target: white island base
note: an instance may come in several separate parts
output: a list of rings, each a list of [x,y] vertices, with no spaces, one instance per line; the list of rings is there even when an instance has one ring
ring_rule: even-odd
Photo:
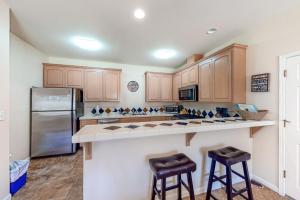
[[[249,136],[250,132],[249,128],[258,126],[253,124],[251,126],[229,129],[224,126],[224,129],[220,129],[212,131],[197,132],[191,141],[190,146],[186,146],[186,134],[179,134],[179,129],[168,127],[168,132],[174,130],[174,132],[178,131],[178,134],[163,134],[152,137],[129,137],[123,138],[124,135],[129,134],[124,132],[121,140],[116,138],[116,135],[121,134],[122,130],[115,130],[113,134],[114,139],[109,140],[107,134],[102,136],[99,130],[111,125],[98,125],[85,127],[73,137],[73,142],[93,142],[91,147],[92,155],[91,160],[84,160],[84,175],[83,179],[84,195],[84,200],[150,200],[152,175],[148,162],[149,158],[178,152],[184,153],[197,163],[197,170],[193,174],[193,180],[195,193],[199,194],[205,191],[207,183],[210,166],[210,160],[207,156],[207,151],[226,146],[233,146],[242,150],[252,153],[252,140]],[[167,199],[177,199],[177,190],[167,192]],[[217,165],[216,170],[218,172],[224,173],[224,168]],[[248,161],[250,176],[252,173],[252,161]],[[242,173],[242,167],[238,165],[233,168]],[[274,124],[276,122],[269,121],[265,121],[266,126]],[[233,175],[233,182],[240,182],[239,178]],[[175,178],[168,181],[169,184],[176,183]],[[132,131],[133,135],[138,133],[138,128]],[[112,124],[115,125],[126,126],[126,124]],[[206,126],[214,127],[219,125],[209,125]],[[188,195],[186,191],[182,195],[184,196]],[[217,183],[214,187],[221,187]],[[143,135],[147,132],[139,132]],[[135,123],[139,125],[146,123]],[[160,128],[158,131],[162,133]]]

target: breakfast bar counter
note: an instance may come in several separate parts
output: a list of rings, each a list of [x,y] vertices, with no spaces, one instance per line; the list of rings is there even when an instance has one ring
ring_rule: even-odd
[[[227,118],[229,119],[201,119],[181,120],[141,122],[137,123],[121,123],[90,125],[84,127],[72,137],[73,143],[82,143],[84,146],[83,188],[84,186],[84,200],[106,199],[113,200],[146,200],[150,199],[151,177],[152,177],[148,162],[149,158],[169,155],[175,153],[183,153],[189,156],[197,165],[197,169],[193,176],[195,192],[197,194],[204,192],[207,183],[210,161],[207,156],[207,151],[226,146],[233,146],[242,150],[252,153],[252,141],[251,137],[262,128],[262,131],[273,134],[267,126],[273,126],[277,122],[268,120],[260,121],[246,121]],[[167,199],[176,199],[176,193],[168,192]],[[217,173],[223,173],[223,167],[218,166]],[[240,181],[239,177],[233,177],[233,182],[235,183]],[[252,163],[250,159],[249,166],[250,174],[252,174]],[[169,179],[168,184],[176,183],[175,179]],[[241,172],[241,167],[237,165],[236,170]],[[183,190],[183,197],[187,193]],[[215,187],[220,187],[216,183]]]

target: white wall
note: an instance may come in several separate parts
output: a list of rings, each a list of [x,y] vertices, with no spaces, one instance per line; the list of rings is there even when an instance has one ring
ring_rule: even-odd
[[[10,25],[9,12],[9,8],[6,3],[2,0],[0,0],[0,39],[1,43],[0,48],[0,92],[1,90],[0,97],[0,110],[3,110],[5,113],[5,120],[0,122],[0,138],[1,136],[0,143],[0,200],[7,198],[9,194],[9,72],[9,37]]]
[[[278,106],[279,60],[278,56],[300,50],[300,30],[299,21],[300,17],[299,8],[296,8],[285,15],[273,17],[270,21],[260,27],[258,27],[241,36],[230,41],[216,49],[208,53],[209,54],[231,43],[236,42],[249,45],[247,52],[247,102],[250,103],[256,104],[258,108],[270,110],[266,118],[277,120],[279,119],[278,114]],[[275,127],[264,128],[254,137],[253,144],[253,173],[257,176],[267,181],[276,187],[278,187],[278,126],[273,126]],[[271,73],[271,77],[270,92],[266,93],[250,93],[250,83],[251,75],[259,73]]]
[[[43,70],[42,63],[46,61],[47,57],[41,52],[13,34],[10,34],[10,39],[10,104],[10,152],[12,155],[11,159],[24,159],[29,157],[30,125],[30,89],[32,86],[39,87],[43,87]]]
[[[86,103],[85,110],[86,114],[92,108],[96,105],[100,105],[104,107],[130,107],[128,108],[134,107],[155,106],[160,106],[164,104],[160,103],[145,103],[145,77],[144,73],[147,71],[156,72],[173,72],[174,69],[164,67],[146,66],[136,65],[124,64],[105,62],[85,60],[70,59],[64,58],[60,58],[50,57],[48,60],[49,63],[64,64],[84,66],[94,67],[109,68],[115,68],[122,69],[121,90],[121,98],[120,102],[116,102],[114,103],[110,102],[92,103]],[[127,83],[132,80],[137,81],[140,87],[138,91],[134,93],[128,91],[127,87]]]

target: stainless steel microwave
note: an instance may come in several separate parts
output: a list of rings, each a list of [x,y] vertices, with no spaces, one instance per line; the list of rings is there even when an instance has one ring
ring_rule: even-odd
[[[197,85],[194,85],[185,87],[179,89],[179,100],[182,101],[198,101],[198,87]]]

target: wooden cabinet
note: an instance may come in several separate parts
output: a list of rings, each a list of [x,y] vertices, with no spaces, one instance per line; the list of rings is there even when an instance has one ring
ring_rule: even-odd
[[[190,67],[186,69],[181,72],[181,86],[183,87],[191,85],[197,85],[198,83],[198,64],[195,65]]]
[[[179,101],[179,89],[181,86],[181,72],[177,72],[179,73],[175,73],[173,76],[173,101]]]
[[[78,67],[74,67],[66,66],[51,64],[44,64],[44,87],[58,87],[83,88],[84,77],[84,73],[82,68]]]
[[[83,88],[84,82],[84,69],[80,68],[76,68],[66,67],[65,70],[65,87],[78,88]]]
[[[172,101],[173,96],[172,93],[172,74],[162,73],[155,73],[147,72],[145,76],[146,76],[146,101]]]
[[[84,97],[85,101],[103,101],[103,70],[97,69],[86,69],[85,72],[85,76],[84,93]]]
[[[172,79],[172,75],[170,74],[162,74],[161,77],[161,100],[164,101],[172,101],[173,99],[173,95],[172,91],[173,93],[172,86],[173,82]]]
[[[44,83],[44,87],[64,87],[65,80],[64,75],[64,71],[62,67],[60,67],[53,65],[46,65],[44,64]]]
[[[199,64],[199,102],[217,102],[240,103],[246,103],[246,46],[234,44],[216,53],[204,61]]]
[[[98,124],[98,120],[96,119],[89,119],[85,120],[80,120],[80,129],[87,125],[94,125]]]
[[[213,58],[213,72],[214,70],[213,77],[213,95],[214,101],[221,102],[231,102],[231,54],[230,52],[226,52],[219,55],[218,55]]]
[[[106,70],[105,70],[103,74],[103,81],[104,101],[120,101],[120,71]]]
[[[199,95],[199,102],[211,102],[213,99],[213,79],[212,81],[213,75],[212,62],[209,58],[209,60],[203,62],[199,64],[199,83],[198,87]]]
[[[85,80],[84,89],[85,101],[119,101],[120,99],[120,75],[122,73],[118,70],[113,70],[91,69],[86,69],[85,72]]]

